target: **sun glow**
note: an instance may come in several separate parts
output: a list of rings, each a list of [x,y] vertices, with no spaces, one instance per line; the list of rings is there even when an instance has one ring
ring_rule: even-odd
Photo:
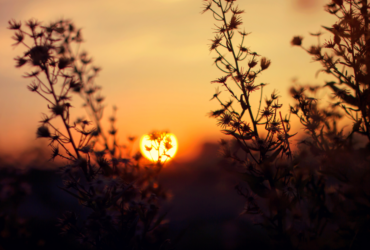
[[[147,135],[142,136],[140,143],[140,149],[143,156],[153,162],[157,162],[159,161],[163,163],[168,161],[172,159],[175,155],[177,151],[178,147],[178,143],[176,138],[174,134],[163,132],[154,132]]]

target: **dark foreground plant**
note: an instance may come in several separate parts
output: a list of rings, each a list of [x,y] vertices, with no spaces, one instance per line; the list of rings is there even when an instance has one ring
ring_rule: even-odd
[[[100,122],[103,115],[103,97],[99,94],[100,87],[95,84],[94,80],[100,69],[91,65],[92,59],[84,52],[80,52],[79,48],[82,41],[81,30],[75,28],[73,23],[67,20],[63,20],[47,25],[43,25],[35,20],[30,20],[24,25],[15,21],[9,21],[9,29],[16,30],[13,38],[16,42],[13,46],[24,45],[27,49],[23,55],[16,58],[16,67],[21,67],[27,64],[34,70],[23,76],[34,80],[27,88],[42,97],[47,103],[49,114],[44,114],[37,130],[37,137],[47,139],[52,150],[52,159],[59,157],[64,160],[65,164],[61,171],[66,186],[60,188],[76,198],[81,205],[88,208],[87,218],[81,221],[74,212],[66,212],[61,219],[59,225],[63,232],[73,234],[82,242],[99,249],[155,249],[160,248],[164,241],[163,234],[165,227],[163,221],[165,214],[159,214],[160,202],[166,198],[167,194],[157,182],[157,175],[164,164],[159,160],[155,163],[145,165],[140,154],[131,155],[127,146],[118,144],[117,131],[114,125],[116,107],[113,115],[109,118],[111,125],[108,134],[104,133]],[[80,118],[72,120],[72,107],[71,102],[73,93],[81,96],[90,119]],[[170,146],[171,142],[162,142],[167,136],[151,136],[158,143],[166,143]],[[135,137],[128,137],[129,142],[133,142]],[[75,51],[72,46],[78,47]]]
[[[272,246],[281,249],[357,249],[369,245],[370,225],[370,187],[369,106],[369,78],[367,69],[370,65],[369,41],[369,6],[367,1],[335,0],[326,6],[328,12],[336,16],[340,20],[330,28],[326,27],[335,37],[322,45],[313,46],[306,51],[323,64],[324,71],[334,76],[337,81],[329,82],[325,85],[330,87],[338,101],[330,107],[319,107],[317,100],[307,95],[304,88],[292,88],[291,93],[298,103],[290,109],[292,114],[297,115],[309,136],[303,143],[303,147],[293,155],[288,141],[290,128],[288,119],[283,118],[278,110],[281,106],[274,91],[266,101],[265,107],[260,109],[262,100],[260,99],[256,115],[250,101],[250,96],[253,91],[261,88],[261,99],[264,83],[256,84],[256,77],[270,65],[270,61],[261,57],[258,68],[258,55],[243,45],[244,37],[248,34],[240,31],[241,43],[236,49],[234,36],[242,22],[240,16],[244,11],[235,6],[236,0],[212,0],[205,3],[204,12],[209,11],[220,25],[217,25],[216,35],[212,42],[210,49],[217,52],[215,64],[225,75],[212,82],[221,84],[230,95],[231,101],[221,101],[218,90],[212,99],[218,99],[222,109],[211,112],[211,117],[216,117],[224,132],[234,138],[235,144],[221,140],[224,155],[238,166],[246,185],[240,184],[236,186],[237,191],[247,200],[243,214],[248,215],[255,223],[262,226],[270,235]],[[342,116],[335,106],[341,106],[353,122],[352,129],[346,135],[343,129],[338,129],[337,123]],[[365,136],[368,144],[365,148],[356,149],[353,137],[355,133]],[[292,44],[301,46],[302,37],[293,37]],[[243,70],[239,64],[249,57],[247,69]],[[324,48],[334,51],[334,56],[323,52]],[[229,53],[229,57],[222,55],[221,48]],[[262,137],[261,129],[267,135]],[[314,92],[317,87],[310,87]],[[236,100],[237,106],[232,105]]]

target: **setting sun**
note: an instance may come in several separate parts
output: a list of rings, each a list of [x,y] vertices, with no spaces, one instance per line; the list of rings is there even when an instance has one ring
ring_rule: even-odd
[[[154,132],[150,134],[142,136],[140,143],[140,149],[145,158],[146,158],[153,162],[158,162],[156,161],[165,162],[171,160],[175,155],[177,151],[178,147],[178,143],[176,138],[174,134],[163,132]]]

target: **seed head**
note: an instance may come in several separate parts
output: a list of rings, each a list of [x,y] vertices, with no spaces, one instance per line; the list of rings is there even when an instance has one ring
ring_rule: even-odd
[[[248,48],[247,48],[243,46],[239,46],[241,52],[243,52],[247,53],[248,52]]]
[[[321,53],[321,48],[317,46],[311,46],[308,52],[313,55],[320,55]]]
[[[38,139],[39,138],[50,138],[51,136],[50,132],[47,126],[41,125],[43,126],[41,126],[38,128],[36,134]]]
[[[261,112],[262,116],[266,117],[267,118],[274,114],[273,110],[268,107],[267,107],[262,111]]]
[[[52,154],[51,159],[54,160],[59,154],[59,148],[57,147],[55,147],[51,145],[52,150]]]
[[[251,69],[252,68],[257,65],[257,61],[253,59],[253,60],[248,63],[248,65]]]
[[[52,119],[47,116],[48,115],[43,114],[42,119],[40,122],[40,123],[45,124],[47,123]]]
[[[230,75],[226,75],[228,76],[221,77],[213,81],[210,82],[212,83],[225,83],[227,79]]]
[[[269,99],[265,99],[265,100],[267,107],[270,107],[273,101],[274,100]]]
[[[290,106],[290,112],[294,114],[297,114],[299,110],[299,109],[297,106],[296,108],[292,106]]]
[[[260,66],[261,64],[261,70],[265,70],[266,69],[270,66],[271,62],[270,60],[266,60],[268,59],[264,57],[261,59]]]
[[[217,34],[213,40],[211,40],[212,42],[212,46],[211,44],[210,51],[211,51],[219,46],[220,42],[222,41],[223,35],[221,35]]]
[[[226,113],[225,113],[223,114],[222,114],[219,120],[218,125],[223,128],[225,128],[231,124],[232,120],[232,116],[230,114]]]
[[[22,32],[20,31],[16,31],[15,35],[11,38],[17,42],[12,45],[15,46],[16,46],[24,40],[24,36]]]
[[[36,27],[40,24],[37,20],[31,19],[30,20],[26,22],[26,25],[33,31],[34,31]]]
[[[19,57],[14,58],[14,59],[16,62],[16,66],[17,68],[21,67],[27,63],[27,59],[17,56]]]
[[[294,99],[298,100],[303,97],[303,94],[304,90],[305,89],[301,88],[298,90],[297,90],[293,87],[291,88],[290,89],[290,93]]]
[[[58,67],[59,69],[63,69],[67,67],[71,62],[72,61],[68,58],[63,57],[59,59],[58,63]]]
[[[248,84],[247,83],[245,87],[248,92],[252,92],[257,90],[259,89],[259,85],[254,85],[252,81],[251,83]]]
[[[249,124],[245,124],[242,126],[242,130],[244,133],[252,131],[251,130],[250,125]]]
[[[82,88],[82,84],[78,82],[73,79],[72,78],[69,84],[69,86],[73,91],[79,93]]]
[[[291,42],[291,44],[294,46],[301,46],[303,37],[299,36],[294,36]]]
[[[274,90],[271,95],[271,99],[274,100],[278,99],[279,96],[278,95],[276,91],[277,90]]]
[[[51,108],[52,113],[57,116],[59,115],[63,115],[64,109],[65,111],[65,106],[63,105],[62,105],[59,104],[55,105],[52,107]]]
[[[39,86],[33,82],[34,83],[32,83],[28,86],[26,87],[32,92],[33,92],[37,91]]]
[[[8,21],[9,25],[8,29],[15,30],[19,30],[21,27],[21,22],[17,23],[13,18],[12,20]]]
[[[236,15],[244,13],[244,10],[240,10],[237,5],[235,8],[231,8],[231,12]]]
[[[201,11],[202,14],[209,10],[210,9],[212,5],[212,1],[208,1],[208,3],[205,3],[203,9],[202,13]],[[208,0],[204,0],[206,1]]]
[[[232,17],[228,26],[228,30],[238,29],[238,26],[242,24],[241,17],[234,14]]]
[[[41,66],[47,62],[50,58],[49,50],[49,46],[39,46],[37,45],[30,49],[30,50],[25,54],[30,56],[31,61],[34,66]]]

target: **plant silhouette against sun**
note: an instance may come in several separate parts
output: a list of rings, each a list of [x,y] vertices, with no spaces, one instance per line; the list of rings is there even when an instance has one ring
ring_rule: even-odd
[[[74,212],[66,212],[61,219],[59,225],[64,233],[73,233],[81,242],[86,243],[98,249],[119,249],[126,248],[135,249],[158,248],[164,241],[162,236],[165,228],[163,221],[165,214],[160,214],[159,210],[161,201],[166,199],[167,194],[157,182],[157,177],[163,163],[159,161],[150,165],[144,165],[140,152],[131,156],[130,150],[127,146],[119,144],[117,136],[115,108],[110,119],[110,128],[107,136],[103,131],[101,123],[104,107],[103,102],[104,98],[99,94],[101,87],[95,84],[95,79],[100,68],[91,65],[92,60],[87,53],[78,51],[82,40],[81,30],[75,28],[73,23],[68,20],[61,20],[46,26],[35,20],[29,20],[24,25],[13,20],[9,24],[9,29],[15,30],[14,41],[14,46],[21,45],[25,46],[27,50],[23,55],[15,58],[17,68],[28,65],[34,70],[23,77],[34,79],[27,89],[42,97],[47,103],[50,114],[44,114],[40,125],[37,130],[37,137],[49,140],[49,145],[52,150],[52,159],[60,157],[66,161],[61,171],[65,186],[61,188],[78,200],[81,205],[89,209],[86,220],[80,221]],[[82,99],[90,119],[78,118],[72,122],[72,94],[78,94]],[[129,136],[128,141],[132,142],[136,139]],[[58,122],[62,124],[62,128],[58,128]]]
[[[157,159],[157,161],[162,163],[164,164],[173,157],[167,152],[172,148],[173,148],[173,143],[171,137],[171,136],[168,132],[164,131],[160,132],[159,131],[155,131],[148,135],[148,137],[150,141],[150,145],[144,145],[145,149],[151,156],[151,161],[156,161],[153,159]],[[152,155],[152,150],[154,151]]]

